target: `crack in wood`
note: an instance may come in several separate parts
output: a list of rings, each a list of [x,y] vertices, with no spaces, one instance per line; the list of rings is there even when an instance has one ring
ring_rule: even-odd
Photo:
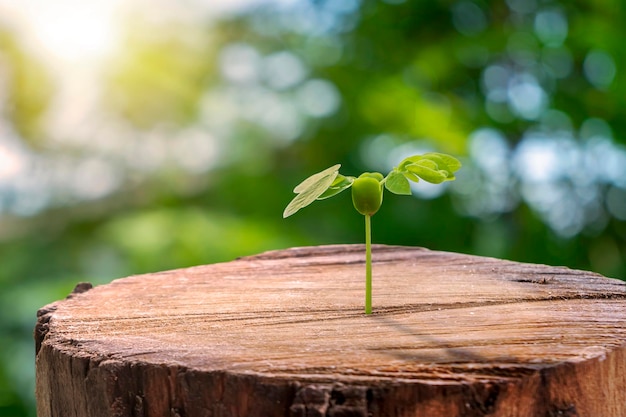
[[[296,394],[292,404],[289,409],[289,417],[366,417],[369,415],[368,410],[368,403],[371,396],[371,391],[367,387],[359,386],[351,386],[338,383],[340,384],[326,385],[314,384],[305,386],[299,389]]]

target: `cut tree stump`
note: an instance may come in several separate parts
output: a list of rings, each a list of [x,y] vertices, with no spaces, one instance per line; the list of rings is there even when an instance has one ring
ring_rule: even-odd
[[[626,416],[626,283],[588,272],[408,247],[373,246],[374,315],[364,315],[364,247],[360,245],[336,245],[275,251],[224,263],[129,277],[90,289],[90,284],[79,285],[73,295],[40,309],[35,331],[38,416],[43,417],[168,417],[225,416],[346,417],[408,416],[615,417]]]

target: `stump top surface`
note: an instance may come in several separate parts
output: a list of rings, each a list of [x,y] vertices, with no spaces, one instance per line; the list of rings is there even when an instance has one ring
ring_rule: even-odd
[[[415,248],[375,245],[373,251],[373,315],[364,315],[364,247],[360,245],[335,245],[274,251],[229,262],[122,278],[53,304],[39,311],[49,318],[47,331],[39,342],[54,344],[57,349],[97,358],[174,365],[205,371],[219,370],[318,381],[385,379],[428,380],[440,383],[520,375],[558,364],[603,358],[609,351],[626,346],[626,283],[589,272]]]

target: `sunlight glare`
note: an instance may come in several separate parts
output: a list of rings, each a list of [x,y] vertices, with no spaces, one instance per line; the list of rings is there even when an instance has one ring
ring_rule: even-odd
[[[0,146],[0,181],[13,178],[16,175],[22,170],[24,163],[23,159],[20,156],[10,149],[6,147]]]
[[[117,0],[92,0],[88,2],[77,0],[59,0],[52,2],[41,0],[26,0],[18,2],[11,2],[0,0],[0,9],[12,18],[11,24],[33,43],[36,49],[46,54],[49,58],[67,63],[78,63],[86,60],[97,59],[107,54],[113,47],[117,40],[117,34],[115,18],[121,2]]]

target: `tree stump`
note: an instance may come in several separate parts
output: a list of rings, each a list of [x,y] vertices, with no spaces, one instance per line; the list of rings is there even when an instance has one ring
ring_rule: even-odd
[[[376,245],[373,249],[374,315],[364,315],[364,245],[335,245],[274,251],[229,262],[129,277],[90,289],[90,285],[81,285],[66,299],[40,309],[36,330],[37,405],[40,417],[154,417],[239,416],[340,417],[413,416],[626,417],[626,284],[594,273],[416,248]]]

